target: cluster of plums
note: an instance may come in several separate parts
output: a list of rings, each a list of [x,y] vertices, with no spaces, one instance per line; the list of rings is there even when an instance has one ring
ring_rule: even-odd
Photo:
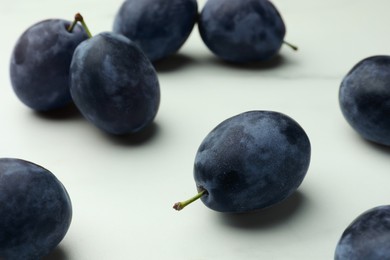
[[[157,75],[152,64],[177,52],[187,39],[197,22],[202,39],[212,52],[222,59],[232,62],[264,61],[276,55],[284,41],[285,25],[279,13],[272,3],[266,0],[252,0],[244,2],[228,0],[209,0],[199,14],[197,0],[174,0],[170,1],[156,0],[127,0],[121,6],[115,18],[112,32],[104,32],[94,36],[90,34],[81,16],[77,17],[84,27],[72,24],[68,21],[56,19],[42,21],[28,28],[18,40],[13,53],[11,63],[11,82],[16,94],[22,102],[34,110],[45,111],[61,108],[73,101],[85,118],[101,129],[111,134],[128,134],[142,130],[152,122],[158,111],[160,100],[160,89]]]
[[[160,99],[160,88],[156,72],[151,62],[136,44],[122,35],[109,32],[104,32],[92,37],[87,27],[79,25],[77,20],[85,24],[81,15],[77,13],[74,24],[66,20],[53,19],[42,21],[28,28],[19,38],[12,54],[10,69],[12,85],[15,93],[24,104],[37,111],[47,111],[64,107],[73,101],[84,117],[99,128],[111,134],[127,134],[140,131],[152,122],[158,110]]]
[[[196,23],[204,43],[217,56],[227,61],[240,63],[267,60],[276,55],[284,42],[285,25],[275,6],[269,0],[208,0],[199,14],[196,0],[126,0],[116,15],[112,32],[104,32],[92,36],[79,13],[74,22],[57,19],[46,20],[29,27],[19,38],[12,54],[10,69],[11,83],[18,98],[27,106],[38,111],[47,111],[63,107],[73,102],[85,118],[107,133],[119,135],[135,133],[147,127],[155,118],[160,104],[160,86],[153,62],[166,58],[178,51],[187,39]],[[302,127],[287,115],[275,111],[255,110],[235,115],[216,126],[205,138],[197,151],[194,166],[194,176],[198,193],[194,198],[174,205],[178,211],[199,197],[208,208],[222,212],[237,213],[254,211],[275,205],[290,196],[301,184],[309,168],[311,152],[310,141]],[[53,249],[65,235],[70,223],[72,213],[70,199],[63,185],[47,170],[35,164],[18,159],[6,158],[0,160],[0,222],[0,258],[11,259],[26,259],[42,257]],[[339,93],[340,107],[347,121],[367,140],[390,146],[390,56],[374,56],[361,61],[343,79]],[[386,206],[375,208],[361,215],[345,230],[336,249],[335,259],[382,259],[390,257],[390,209]]]

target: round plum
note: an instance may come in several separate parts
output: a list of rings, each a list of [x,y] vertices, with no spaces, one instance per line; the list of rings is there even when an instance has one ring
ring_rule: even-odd
[[[305,176],[309,166],[311,154],[311,146],[307,135],[300,125],[291,118],[281,113],[272,111],[249,111],[232,117],[224,121],[214,128],[204,139],[197,152],[194,165],[194,177],[199,195],[204,204],[215,211],[231,213],[250,212],[271,206],[287,198],[299,187]],[[173,207],[180,210],[185,205],[178,203]]]
[[[208,0],[201,11],[198,23],[199,32],[203,41],[210,50],[217,56],[227,61],[240,63],[245,62],[252,62],[268,60],[277,54],[284,42],[284,38],[286,31],[285,25],[280,14],[274,5],[269,0],[248,0],[244,1],[230,0]]]
[[[118,135],[134,133],[140,131],[149,125],[154,119],[158,111],[160,99],[160,89],[156,71],[151,63],[139,47],[125,36],[110,32],[103,32],[83,42],[76,49],[71,64],[71,83],[70,91],[74,102],[85,118],[104,131],[109,133]]]
[[[337,245],[335,253],[335,260],[377,260],[390,259],[390,206],[386,205],[376,207],[365,212],[358,216],[344,231]]]
[[[378,56],[372,56],[362,60],[355,65],[342,80],[339,91],[339,102],[341,110],[345,118],[352,128],[364,138],[370,141],[380,144],[390,146],[390,56],[380,55]]]
[[[0,158],[0,165],[0,259],[25,260],[25,259],[32,260],[40,259],[54,249],[64,237],[67,232],[71,222],[72,214],[72,208],[69,196],[65,188],[59,180],[49,171],[36,164],[21,159],[9,158]]]
[[[83,28],[79,25],[75,26],[70,33],[67,29],[72,22],[60,19],[49,19],[37,23],[28,28],[19,38],[13,50],[10,65],[10,76],[13,89],[17,97],[27,106],[34,110],[41,111],[45,111],[52,110],[63,107],[72,101],[69,90],[69,68],[74,50],[80,42],[88,38]]]
[[[145,53],[152,62],[162,59],[177,52],[185,42],[189,36],[196,22],[198,14],[198,6],[196,0],[126,0],[121,6],[115,17],[113,31],[124,35],[136,43]]]

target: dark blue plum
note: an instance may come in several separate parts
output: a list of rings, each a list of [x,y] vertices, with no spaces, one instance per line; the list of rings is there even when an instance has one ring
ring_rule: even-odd
[[[311,147],[308,137],[299,124],[291,118],[281,113],[270,111],[249,111],[230,118],[222,122],[208,134],[201,144],[196,155],[194,167],[194,176],[198,191],[206,190],[206,194],[200,198],[206,206],[214,210],[222,212],[250,212],[271,206],[290,196],[300,185],[306,174],[310,163]]]
[[[199,31],[202,38],[207,47],[217,56],[227,61],[240,63],[245,62],[251,62],[269,60],[278,53],[283,43],[286,30],[285,25],[280,14],[273,4],[267,0],[247,0],[243,1],[231,0],[208,0],[201,11],[198,23]]]
[[[76,49],[71,64],[71,94],[74,102],[85,118],[104,131],[118,135],[135,133],[147,127],[154,119],[158,111],[160,99],[160,88],[156,72],[150,61],[136,44],[124,36],[109,32],[103,32],[83,42]]]
[[[370,141],[380,144],[390,146],[390,56],[381,55],[379,56],[372,56],[362,60],[353,67],[343,79],[339,91],[339,103],[343,114],[348,123],[364,138]]]
[[[337,245],[335,253],[335,260],[379,260],[390,259],[390,206],[386,205],[387,206],[378,206],[363,213],[356,218],[344,231]]]
[[[20,36],[12,53],[10,68],[11,83],[14,91],[17,96],[22,102],[33,110],[42,111],[52,110],[63,107],[72,102],[69,90],[69,68],[74,50],[80,42],[87,39],[87,35],[81,26],[77,25],[70,33],[67,29],[71,22],[59,19],[49,19],[37,23],[30,27]]]
[[[115,18],[114,22],[113,31],[124,35],[139,45],[151,61],[154,61],[162,59],[177,52],[185,42],[189,36],[196,22],[198,14],[197,0],[127,0],[121,6]]]
[[[9,260],[37,260],[46,255],[56,247],[65,236],[71,223],[72,213],[71,201],[65,188],[59,180],[49,171],[36,164],[21,159],[9,158],[0,158],[0,165],[0,259]]]

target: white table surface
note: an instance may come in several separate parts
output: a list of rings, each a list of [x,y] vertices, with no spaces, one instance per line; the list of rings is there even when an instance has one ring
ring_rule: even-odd
[[[34,23],[47,18],[72,19],[76,12],[82,13],[93,34],[111,29],[114,16],[122,1],[118,0],[82,1],[24,0],[0,1],[1,40],[0,58],[0,157],[17,157],[37,163],[52,171],[67,188],[73,203],[73,220],[66,237],[46,260],[167,259],[171,260],[290,259],[332,259],[337,241],[348,224],[358,215],[369,208],[390,203],[390,149],[371,144],[361,139],[344,120],[338,105],[338,89],[343,76],[360,60],[371,55],[390,53],[390,0],[273,0],[285,20],[287,31],[286,40],[299,46],[299,51],[295,52],[284,46],[276,62],[267,65],[233,66],[221,62],[210,53],[201,40],[196,26],[178,55],[157,65],[162,94],[161,105],[151,132],[129,138],[117,138],[106,135],[85,120],[76,112],[43,115],[33,112],[17,99],[11,87],[9,77],[9,61],[15,41],[25,29]],[[275,110],[293,117],[307,132],[312,144],[312,160],[307,176],[295,195],[277,206],[254,214],[228,215],[215,212],[207,208],[199,201],[179,213],[172,209],[173,202],[191,197],[196,191],[192,173],[195,153],[200,143],[209,131],[226,118],[248,110]],[[204,5],[205,0],[199,0],[199,9]]]

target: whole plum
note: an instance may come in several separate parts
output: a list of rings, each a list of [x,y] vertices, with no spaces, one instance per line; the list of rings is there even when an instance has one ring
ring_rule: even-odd
[[[154,119],[158,111],[160,99],[160,88],[156,72],[152,64],[139,47],[125,36],[109,32],[103,32],[83,42],[76,49],[71,64],[71,71],[70,75],[71,81],[71,95],[75,104],[84,116],[87,119],[99,128],[111,134],[121,135],[138,132],[148,126]]]
[[[71,22],[59,19],[49,19],[37,23],[28,28],[19,38],[13,50],[10,65],[10,76],[13,89],[17,97],[26,105],[32,109],[39,111],[45,111],[60,108],[72,102],[69,90],[69,68],[74,50],[80,42],[88,38],[83,28],[79,25],[75,26],[70,33],[67,29],[71,24]]]
[[[160,60],[178,51],[188,38],[196,22],[198,14],[198,6],[196,0],[126,0],[121,6],[115,17],[113,31],[124,35],[139,45],[151,61]]]
[[[207,207],[220,212],[237,213],[254,211],[271,206],[287,198],[299,187],[305,176],[309,166],[311,154],[311,146],[307,135],[300,125],[291,118],[281,113],[272,111],[250,111],[232,117],[224,121],[214,128],[205,138],[197,151],[194,167],[194,177],[200,198]],[[174,207],[180,210],[185,204],[178,203]]]
[[[54,249],[64,237],[67,232],[71,222],[72,214],[72,208],[70,199],[65,188],[59,180],[49,171],[33,163],[24,160],[12,158],[0,158],[0,165],[0,259],[11,260],[33,260],[40,259]]]
[[[284,42],[284,38],[286,31],[285,25],[280,14],[274,5],[269,0],[248,0],[244,1],[228,0],[208,0],[201,11],[198,23],[199,31],[204,43],[215,55],[227,61],[240,63],[245,62],[252,62],[268,60],[276,55]],[[289,45],[295,48],[295,46]]]
[[[366,58],[357,63],[347,74],[343,79],[339,91],[339,102],[342,113],[349,124],[364,138],[373,142],[388,146],[390,145],[390,56],[383,55],[379,55]]]
[[[356,218],[344,231],[337,245],[335,253],[335,260],[377,260],[390,259],[390,206],[386,205],[387,206],[378,206],[363,213]]]

